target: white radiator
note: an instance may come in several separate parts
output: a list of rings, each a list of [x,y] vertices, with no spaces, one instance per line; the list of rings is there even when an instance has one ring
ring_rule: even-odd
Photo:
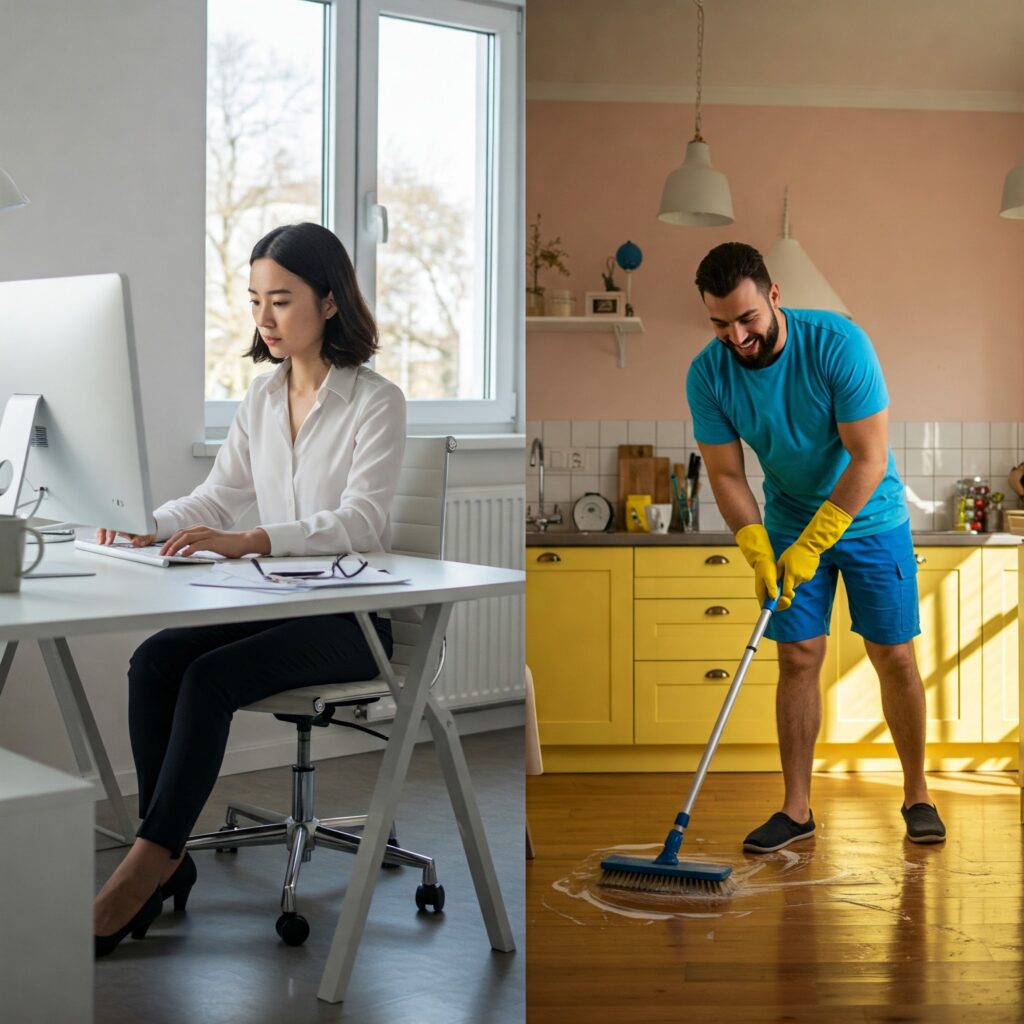
[[[447,651],[443,671],[433,689],[441,704],[451,709],[476,707],[525,699],[524,666],[525,601],[523,594],[455,603],[447,632]],[[516,569],[524,568],[525,499],[523,486],[496,486],[492,487],[449,488],[446,501],[445,558],[456,561]],[[376,720],[394,717],[394,702],[387,698],[368,706],[368,718]]]

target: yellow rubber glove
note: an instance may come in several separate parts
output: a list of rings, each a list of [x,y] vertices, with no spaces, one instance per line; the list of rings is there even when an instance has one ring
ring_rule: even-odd
[[[813,578],[818,568],[821,554],[837,542],[852,522],[854,518],[827,499],[820,507],[797,540],[783,553],[778,564],[779,575],[782,580],[782,591],[777,610],[782,611],[789,607],[792,602],[796,587]]]
[[[774,598],[778,591],[778,574],[775,557],[768,533],[762,523],[744,525],[735,535],[736,542],[745,558],[754,570],[755,576],[755,591],[759,604],[763,605],[768,596]]]

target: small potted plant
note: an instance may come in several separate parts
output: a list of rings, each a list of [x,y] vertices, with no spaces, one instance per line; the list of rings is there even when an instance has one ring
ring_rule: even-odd
[[[544,268],[556,270],[566,277],[569,273],[564,261],[568,254],[561,247],[561,240],[558,236],[546,242],[541,242],[541,217],[539,212],[536,219],[530,226],[526,252],[528,274],[531,282],[526,289],[526,316],[544,316],[544,288],[540,286],[538,278],[540,270]]]

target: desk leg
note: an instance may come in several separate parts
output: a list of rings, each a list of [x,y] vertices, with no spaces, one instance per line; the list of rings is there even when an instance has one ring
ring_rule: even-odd
[[[451,603],[426,606],[417,646],[397,702],[396,713],[371,800],[366,822],[319,989],[317,998],[332,1003],[341,1002],[344,998],[368,914],[373,892],[391,825],[396,815],[399,795],[404,783],[429,690],[429,683],[451,611]]]
[[[515,951],[515,942],[504,904],[464,754],[453,716],[431,695],[428,699],[425,712],[459,829],[490,942],[493,949],[503,952]]]
[[[98,775],[114,813],[119,832],[96,826],[96,830],[124,844],[131,844],[136,830],[126,808],[67,642],[65,638],[39,639],[39,645],[76,759],[80,773],[88,779]]]
[[[1,694],[8,678],[11,666],[18,647],[18,641],[6,641],[2,658],[0,658],[0,692]]]

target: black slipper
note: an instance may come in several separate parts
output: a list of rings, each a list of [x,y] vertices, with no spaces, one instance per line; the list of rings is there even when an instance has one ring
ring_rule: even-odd
[[[767,853],[781,849],[796,841],[812,837],[815,831],[814,815],[809,812],[807,822],[800,824],[783,812],[777,812],[764,824],[749,834],[742,845],[745,851],[756,853]]]
[[[945,841],[946,835],[946,830],[934,806],[926,803],[916,803],[908,809],[905,805],[901,807],[901,812],[906,823],[906,831],[907,837],[910,841],[923,844],[938,843]]]

